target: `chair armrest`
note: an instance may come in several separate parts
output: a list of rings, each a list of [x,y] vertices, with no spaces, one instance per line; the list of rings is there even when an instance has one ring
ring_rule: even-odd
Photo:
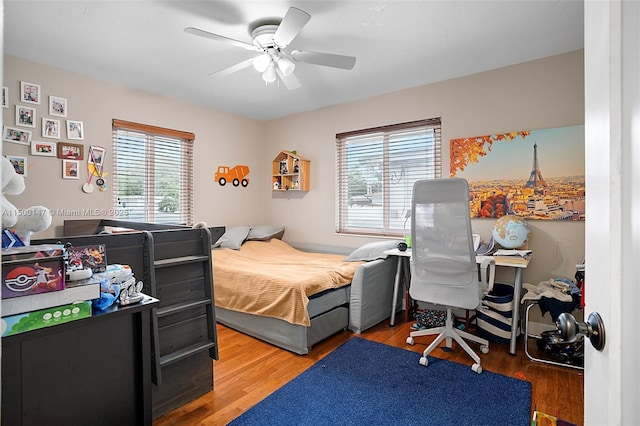
[[[481,261],[480,268],[480,283],[481,287],[485,293],[492,290],[495,279],[495,260],[492,258],[485,258]]]
[[[360,333],[386,319],[390,317],[395,274],[397,266],[397,256],[390,256],[385,259],[380,259],[364,263],[355,271],[351,286],[351,292],[349,310],[349,329],[356,333]]]

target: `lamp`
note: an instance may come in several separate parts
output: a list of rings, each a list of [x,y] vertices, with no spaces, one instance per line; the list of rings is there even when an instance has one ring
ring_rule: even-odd
[[[411,248],[411,231],[408,235],[406,232],[406,224],[412,214],[412,210],[408,209],[405,215],[404,227],[405,241],[406,244],[408,248]]]
[[[278,57],[277,62],[278,67],[284,76],[288,76],[292,74],[295,68],[295,64],[286,58],[284,57]]]
[[[276,79],[276,74],[275,67],[272,61],[268,65],[268,66],[264,72],[263,71],[262,76],[263,80],[267,83],[271,83],[275,81]]]
[[[271,61],[271,58],[265,52],[265,54],[255,57],[252,62],[253,66],[258,72],[262,73],[266,70],[269,65]]]

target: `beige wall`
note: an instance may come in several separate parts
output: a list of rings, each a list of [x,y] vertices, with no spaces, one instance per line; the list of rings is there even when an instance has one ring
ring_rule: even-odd
[[[43,94],[41,105],[37,106],[37,129],[32,129],[35,140],[53,141],[41,137],[41,118],[48,115],[48,95],[54,95],[68,99],[68,119],[82,121],[85,132],[85,141],[69,141],[85,144],[85,160],[81,162],[80,180],[62,179],[62,159],[29,155],[29,147],[3,141],[4,154],[28,156],[28,166],[25,193],[8,197],[19,209],[34,205],[44,205],[54,212],[52,227],[33,236],[35,238],[61,235],[60,227],[65,219],[74,219],[71,215],[94,209],[106,211],[100,217],[110,217],[111,199],[110,177],[106,178],[108,189],[102,193],[96,189],[88,195],[80,189],[87,178],[86,165],[86,153],[90,145],[100,145],[108,149],[104,172],[111,174],[112,119],[115,118],[191,132],[196,134],[194,150],[195,156],[195,221],[206,221],[209,225],[251,223],[258,220],[261,211],[255,204],[268,185],[264,171],[268,169],[260,142],[263,138],[264,123],[219,111],[90,78],[7,55],[4,59],[4,85],[9,88],[10,100],[9,108],[3,110],[4,125],[15,126],[15,106],[21,80],[39,84]],[[218,165],[231,165],[244,164],[250,167],[250,185],[245,188],[229,186],[221,187],[213,181],[215,171]],[[66,141],[66,131],[61,131],[62,141]]]
[[[94,79],[10,56],[4,56],[4,84],[10,90],[10,108],[2,111],[5,125],[15,125],[15,99],[21,80],[40,84],[45,101],[52,95],[68,98],[69,119],[83,121],[85,129],[85,150],[91,143],[111,149],[111,120],[115,118],[195,132],[195,219],[212,225],[281,224],[286,226],[285,240],[302,247],[323,247],[345,252],[371,240],[366,238],[338,236],[334,233],[335,191],[335,133],[432,117],[442,117],[445,160],[444,171],[448,171],[448,140],[452,138],[524,129],[541,129],[584,123],[583,66],[583,51],[578,51],[496,70],[265,122],[257,121]],[[62,159],[31,156],[26,146],[3,142],[5,154],[28,156],[27,190],[22,195],[9,198],[19,207],[44,205],[56,212],[80,212],[84,209],[111,209],[111,188],[104,192],[82,193],[81,186],[87,175],[83,169],[80,180],[62,179]],[[536,255],[525,275],[525,281],[536,282],[556,276],[573,276],[575,265],[584,256],[584,222],[556,223],[532,221],[533,236],[530,243]],[[270,186],[271,161],[282,149],[293,150],[311,160],[311,190],[307,193],[272,193]],[[221,187],[212,180],[217,165],[246,164],[251,168],[248,188]],[[73,218],[56,214],[53,226],[34,237],[58,236],[63,220]],[[474,231],[488,239],[493,224],[492,220],[473,220]],[[39,107],[34,138],[41,140],[40,118],[47,115],[47,107],[44,101]],[[106,172],[111,173],[110,155],[107,155]]]
[[[339,250],[358,246],[371,240],[366,238],[341,236],[334,233],[335,203],[335,133],[434,117],[442,117],[442,129],[444,160],[443,171],[448,177],[448,141],[453,138],[527,129],[533,130],[580,124],[584,123],[584,90],[583,51],[577,51],[535,61],[345,104],[267,122],[265,146],[268,159],[282,149],[295,149],[300,154],[311,160],[311,191],[303,196],[293,193],[261,194],[266,206],[267,223],[281,223],[288,226],[284,238],[299,246],[323,246]],[[574,277],[575,265],[584,257],[584,222],[560,223],[529,221],[532,229],[531,247],[535,253],[534,259],[525,274],[525,281],[536,282],[558,276]],[[473,230],[488,240],[494,220],[473,220]],[[531,170],[523,170],[525,179]]]

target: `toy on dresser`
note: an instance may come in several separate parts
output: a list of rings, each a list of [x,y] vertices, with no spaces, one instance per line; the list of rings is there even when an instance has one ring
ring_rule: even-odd
[[[112,264],[107,266],[105,272],[95,273],[93,276],[101,282],[102,292],[101,303],[96,307],[99,309],[104,309],[112,304],[117,300],[122,306],[140,302],[145,296],[141,293],[143,286],[142,281],[136,281],[132,270],[129,265]],[[103,308],[101,306],[106,304]]]
[[[28,246],[30,242],[31,233],[43,231],[48,228],[52,221],[51,212],[46,207],[40,206],[35,206],[20,210],[7,199],[4,195],[18,195],[24,192],[25,188],[24,177],[18,174],[9,160],[5,157],[0,156],[0,169],[2,193],[1,197],[2,219],[2,248],[7,248],[21,246]]]

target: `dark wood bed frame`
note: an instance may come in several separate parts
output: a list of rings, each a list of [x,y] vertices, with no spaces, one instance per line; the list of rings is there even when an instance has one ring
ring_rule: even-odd
[[[35,240],[31,244],[62,243],[77,246],[105,244],[108,264],[130,264],[136,278],[144,283],[143,292],[159,300],[159,307],[152,309],[151,316],[152,396],[152,414],[154,419],[208,392],[213,390],[213,359],[218,359],[218,350],[214,302],[211,245],[224,233],[225,227],[198,228],[103,219],[65,220],[63,237]]]

